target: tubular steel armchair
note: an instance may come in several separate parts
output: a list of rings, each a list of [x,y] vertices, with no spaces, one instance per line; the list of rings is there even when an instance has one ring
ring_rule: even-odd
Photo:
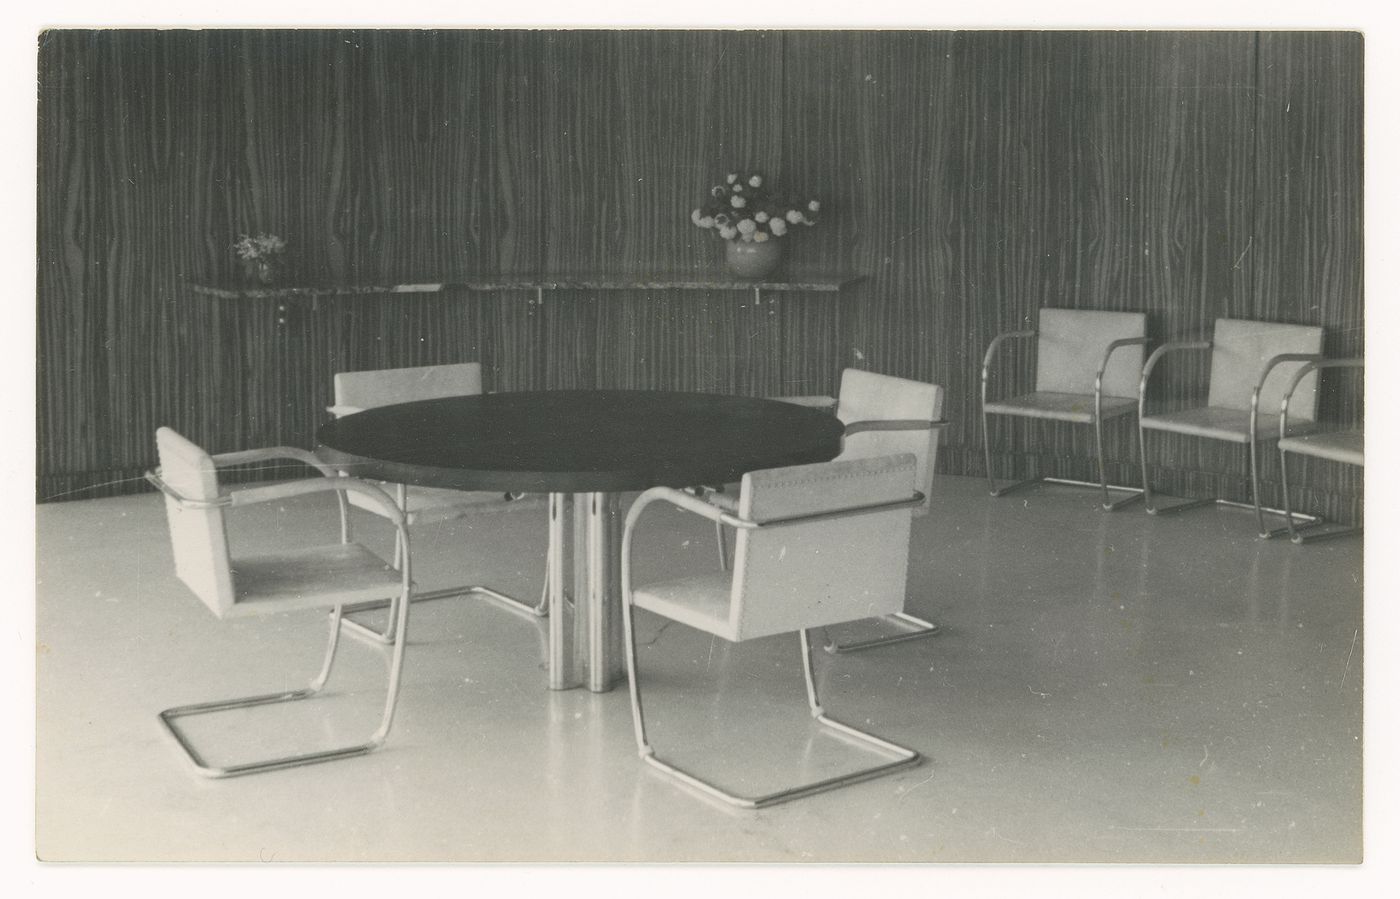
[[[729,803],[754,809],[882,775],[919,762],[920,754],[827,717],[819,701],[808,629],[902,610],[904,600],[911,511],[924,500],[913,488],[916,462],[911,453],[892,456],[748,472],[742,479],[736,515],[683,491],[661,487],[644,491],[628,512],[623,539],[622,578],[626,656],[635,735],[640,757],[670,776]],[[755,797],[739,796],[659,758],[647,738],[638,674],[634,616],[637,607],[733,642],[798,631],[810,713],[819,723],[887,756],[886,762],[857,771]],[[642,512],[660,500],[737,530],[734,571],[637,586],[632,581],[633,538]]]
[[[159,467],[146,478],[163,492],[177,576],[219,619],[318,608],[331,609],[328,645],[320,672],[305,689],[175,707],[160,712],[160,720],[199,772],[210,777],[228,777],[362,755],[380,746],[391,727],[399,690],[412,586],[410,557],[403,515],[385,493],[369,483],[338,475],[306,451],[281,447],[212,456],[170,428],[157,430]],[[327,681],[337,649],[344,605],[391,597],[396,599],[396,618],[387,694],[380,724],[367,741],[353,745],[231,765],[212,765],[194,746],[177,722],[190,716],[300,700],[317,694]],[[285,550],[267,554],[232,556],[227,539],[223,512],[228,509],[324,491],[337,492],[344,536],[345,496],[356,496],[393,522],[402,540],[402,560],[397,569],[362,546],[344,539],[340,544]],[[217,471],[221,468],[278,460],[297,460],[318,469],[325,477],[282,484],[226,490],[219,487]]]
[[[949,423],[941,419],[945,390],[937,385],[848,368],[842,374],[839,397],[833,401],[835,414],[846,427],[838,460],[869,458],[907,452],[916,458],[916,487],[925,498],[913,511],[914,516],[928,515],[940,432]],[[939,631],[938,625],[901,610],[882,619],[902,629],[900,633],[843,644],[834,641],[828,631],[825,649],[830,652],[849,652],[934,635]],[[714,494],[711,499],[727,512],[737,512],[737,502],[725,494]],[[728,567],[723,523],[715,522],[722,567]],[[812,397],[792,397],[781,401],[822,408]]]
[[[1147,342],[1145,313],[1074,310],[1045,308],[1039,311],[1039,329],[1001,333],[990,342],[981,370],[981,395],[984,451],[990,492],[995,498],[1040,482],[1097,487],[1102,491],[1102,508],[1110,512],[1141,498],[1141,489],[1108,484],[1104,465],[1103,422],[1134,412],[1134,392],[1142,367],[1143,347]],[[1033,478],[998,487],[993,471],[988,416],[993,414],[1094,425],[1098,484],[1053,477]],[[1001,344],[1007,340],[1036,338],[1036,370],[1034,391],[1000,400],[988,400],[991,367]],[[1110,490],[1131,493],[1115,501]]]
[[[1307,362],[1320,361],[1324,330],[1318,327],[1224,319],[1215,321],[1213,340],[1173,341],[1156,348],[1144,366],[1139,387],[1139,442],[1146,509],[1149,514],[1174,513],[1210,504],[1253,509],[1261,538],[1275,534],[1264,524],[1264,511],[1284,516],[1283,510],[1262,508],[1259,496],[1258,443],[1276,438],[1283,424],[1282,417],[1259,409],[1279,408],[1286,389],[1293,397],[1293,418],[1310,426],[1316,414],[1316,373],[1307,372],[1289,388],[1284,377],[1271,377],[1277,368],[1279,375],[1296,374]],[[1159,509],[1155,504],[1148,475],[1146,433],[1150,429],[1244,445],[1248,447],[1251,502],[1241,503],[1213,497],[1190,500]],[[1151,415],[1145,413],[1149,379],[1158,362],[1169,353],[1210,350],[1211,356],[1207,405]],[[1315,517],[1298,515],[1315,523]]]
[[[455,396],[477,395],[482,392],[480,363],[469,363],[337,373],[334,377],[335,404],[326,410],[338,417],[386,405]],[[542,497],[518,498],[500,493],[455,490],[444,488],[380,484],[385,490],[392,490],[398,507],[403,511],[408,527],[448,521],[475,514],[527,507],[545,509]],[[425,601],[457,596],[482,595],[539,618],[548,615],[546,584],[535,606],[484,585],[462,585],[417,594],[414,601]],[[395,616],[391,603],[387,627],[380,632],[348,617],[345,623],[355,632],[381,642],[392,641]],[[353,493],[348,496],[353,506],[381,515],[379,507]],[[350,614],[384,606],[377,603],[347,610]],[[395,543],[395,565],[400,557],[400,546]]]
[[[1286,531],[1294,544],[1343,536],[1361,532],[1361,526],[1337,528],[1323,532],[1307,533],[1306,529],[1320,525],[1324,522],[1318,517],[1302,527],[1294,526],[1295,515],[1290,506],[1287,455],[1291,453],[1364,467],[1364,436],[1361,427],[1326,431],[1297,435],[1288,435],[1289,406],[1294,392],[1303,379],[1320,369],[1339,368],[1363,369],[1364,359],[1349,359],[1333,359],[1308,362],[1297,370],[1283,396],[1279,416],[1278,443],[1286,528],[1274,530],[1270,536],[1277,536]]]

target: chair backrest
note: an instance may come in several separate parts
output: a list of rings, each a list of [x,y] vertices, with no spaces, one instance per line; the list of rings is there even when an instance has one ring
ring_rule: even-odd
[[[223,617],[232,609],[235,599],[232,570],[222,507],[199,508],[184,504],[167,494],[165,504],[176,574],[216,616]],[[215,501],[220,494],[215,464],[207,452],[170,428],[162,426],[156,434],[161,479],[174,491],[192,501]]]
[[[944,389],[937,385],[847,368],[842,375],[836,415],[845,424],[866,421],[912,420],[932,422],[942,418]],[[915,488],[925,495],[924,502],[914,510],[916,515],[927,514],[930,505],[934,470],[941,429],[932,428],[919,431],[869,431],[852,434],[845,439],[839,460],[869,458],[910,452],[916,459]]]
[[[481,368],[479,362],[338,373],[334,376],[335,408],[339,415],[399,403],[455,396],[476,395],[482,392]]]
[[[1211,360],[1208,405],[1239,410],[1249,410],[1252,393],[1267,361],[1274,356],[1287,353],[1321,354],[1324,334],[1322,327],[1223,319],[1215,321]],[[1281,364],[1274,369],[1260,395],[1261,412],[1276,414],[1293,375],[1306,363],[1290,362]],[[1296,390],[1290,403],[1290,418],[1315,420],[1317,375],[1313,373],[1305,377]]]
[[[1096,373],[1110,342],[1120,339],[1146,337],[1146,313],[1043,308],[1039,314],[1036,359],[1036,391],[1092,395]],[[1112,397],[1136,397],[1144,359],[1144,346],[1134,345],[1121,348],[1114,353],[1104,373],[1101,394]]]
[[[736,641],[893,613],[903,609],[908,559],[911,507],[906,506],[859,514],[737,531],[730,607],[730,630]],[[910,499],[913,494],[916,463],[909,454],[747,472],[742,479],[739,500],[739,517],[756,522],[843,510]]]

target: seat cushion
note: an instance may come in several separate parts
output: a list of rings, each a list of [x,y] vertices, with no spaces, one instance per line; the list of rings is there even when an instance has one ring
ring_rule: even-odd
[[[648,584],[633,590],[633,603],[638,607],[734,642],[736,637],[730,622],[731,578],[727,572],[716,572]]]
[[[1290,436],[1278,442],[1281,450],[1364,467],[1364,438],[1362,430],[1358,429],[1329,431],[1297,436]]]
[[[544,496],[532,495],[513,500],[507,499],[505,494],[499,492],[465,491],[441,488],[411,486],[407,492],[407,522],[410,526],[452,520],[472,514],[542,508],[545,501]],[[380,510],[361,495],[352,492],[348,494],[351,503],[361,509],[380,514]],[[380,487],[393,498],[396,493],[396,484],[379,483]]]
[[[985,408],[988,413],[1091,424],[1094,419],[1094,399],[1092,394],[1059,393],[1055,392],[1034,392],[1015,397],[987,403]],[[1102,414],[1105,419],[1131,413],[1136,410],[1137,403],[1135,399],[1104,396],[1102,400]]]
[[[233,558],[232,563],[235,598],[229,617],[313,608],[329,608],[337,605],[392,598],[401,591],[401,574],[380,557],[357,543],[322,546]]]
[[[1143,417],[1141,424],[1144,429],[1166,431],[1243,444],[1249,443],[1249,412],[1233,409],[1208,406]],[[1278,440],[1279,415],[1259,413],[1257,425],[1257,436],[1260,441]],[[1295,428],[1290,419],[1290,428],[1293,433],[1303,433],[1310,425],[1309,421],[1298,422]]]

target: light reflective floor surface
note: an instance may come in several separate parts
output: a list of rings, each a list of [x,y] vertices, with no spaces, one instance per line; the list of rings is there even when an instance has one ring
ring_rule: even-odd
[[[326,622],[319,612],[220,623],[174,578],[162,507],[154,495],[44,505],[37,509],[37,847],[42,860],[441,861],[1359,862],[1361,855],[1362,725],[1362,543],[1355,537],[1305,546],[1255,540],[1249,514],[1210,508],[1158,520],[1135,508],[1100,514],[1092,491],[1048,486],[992,500],[979,479],[939,478],[932,515],[914,522],[909,611],[940,623],[939,636],[850,655],[818,654],[818,677],[828,713],[923,753],[922,765],[891,776],[757,812],[730,811],[666,779],[636,758],[625,684],[607,694],[545,690],[543,624],[478,598],[415,604],[399,714],[385,748],[362,758],[215,782],[194,774],[155,718],[163,707],[300,686],[317,671]],[[733,645],[639,612],[640,661],[651,737],[660,754],[738,790],[759,791],[867,764],[869,755],[818,730],[807,714],[795,635]],[[388,655],[382,648],[347,638],[326,695],[307,704],[242,711],[189,726],[217,762],[359,738],[376,725]],[[481,581],[523,597],[538,596],[546,535],[542,514],[515,512],[416,530],[415,562],[421,587]],[[638,542],[638,579],[714,566],[713,531],[700,518],[660,511]],[[333,503],[320,498],[234,512],[234,548],[336,538]],[[360,537],[387,555],[389,529],[362,517]]]

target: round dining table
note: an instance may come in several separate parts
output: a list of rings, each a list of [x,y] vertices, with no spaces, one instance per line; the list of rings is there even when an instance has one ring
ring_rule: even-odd
[[[828,412],[772,400],[715,394],[622,390],[562,390],[500,393],[444,398],[379,407],[327,422],[317,433],[317,454],[331,466],[352,475],[408,485],[549,495],[548,553],[549,617],[548,685],[553,690],[585,685],[595,693],[610,690],[623,674],[620,584],[620,494],[660,486],[682,487],[731,483],[749,471],[831,460],[840,452],[843,425]],[[568,590],[564,578],[570,503],[573,508],[573,591]]]

